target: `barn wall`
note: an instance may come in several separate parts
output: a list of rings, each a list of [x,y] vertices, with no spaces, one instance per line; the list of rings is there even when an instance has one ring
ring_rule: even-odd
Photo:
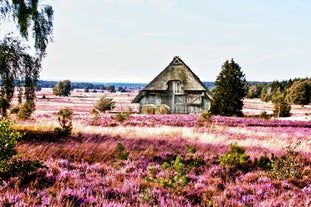
[[[150,104],[157,105],[164,104],[170,107],[170,113],[183,114],[196,113],[200,113],[203,111],[209,110],[210,106],[210,101],[207,97],[203,96],[201,92],[196,92],[198,93],[186,94],[179,94],[159,93],[155,93],[145,94],[140,101],[140,112],[144,104]]]

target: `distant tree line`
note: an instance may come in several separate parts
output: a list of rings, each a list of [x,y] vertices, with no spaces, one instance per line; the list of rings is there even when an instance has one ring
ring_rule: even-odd
[[[69,80],[65,80],[63,81],[56,82],[52,81],[45,81],[38,85],[37,90],[38,91],[42,89],[42,87],[49,87],[53,86],[53,94],[57,96],[68,96],[70,95],[72,90],[75,89],[82,89],[87,93],[91,92],[93,93],[97,93],[97,90],[101,90],[101,91],[105,90],[109,92],[113,93],[117,91],[122,92],[127,92],[132,91],[126,87],[124,87],[120,86],[116,89],[115,85],[110,85],[106,86],[101,84],[83,83],[79,83],[77,82],[73,83]]]
[[[78,82],[71,82],[71,87],[74,89],[82,89],[86,92],[97,92],[97,90],[106,90],[110,92],[114,92],[118,91],[122,92],[126,92],[143,88],[146,84],[138,83],[98,83]],[[36,87],[40,90],[42,88],[54,88],[57,84],[60,81],[50,81],[40,80],[38,83],[38,87]]]
[[[249,85],[248,89],[247,98],[260,98],[261,100],[266,102],[271,101],[274,105],[274,116],[279,117],[285,117],[290,116],[291,104],[306,105],[311,104],[311,78],[305,77],[307,78],[298,78],[281,81],[274,81],[271,83],[260,83]]]
[[[283,95],[285,100],[290,104],[307,105],[311,103],[311,78],[305,77],[307,78],[298,78],[281,81],[274,81],[271,83],[258,83],[249,85],[248,89],[247,98],[260,98],[261,100],[266,102],[271,101],[277,96],[281,94]]]

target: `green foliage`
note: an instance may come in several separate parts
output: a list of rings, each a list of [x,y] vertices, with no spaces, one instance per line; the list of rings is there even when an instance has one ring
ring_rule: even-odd
[[[260,83],[256,84],[249,86],[247,96],[247,98],[251,98],[251,99],[255,98],[259,98],[261,97],[261,93],[263,88],[265,85],[265,83]]]
[[[35,106],[34,102],[35,96],[35,90],[37,83],[41,66],[41,60],[37,58],[30,56],[27,52],[27,47],[23,46],[21,42],[15,39],[10,37],[6,37],[3,41],[0,41],[0,77],[1,81],[0,90],[0,108],[2,116],[7,116],[7,110],[10,106],[11,101],[13,97],[15,84],[17,87],[19,92],[18,97],[20,104],[22,101],[21,96],[23,92],[22,88],[24,88],[24,94],[26,101],[31,107],[33,112]]]
[[[233,143],[235,144],[230,144],[230,151],[226,154],[219,158],[220,164],[222,166],[224,166],[228,168],[239,168],[245,163],[249,160],[249,156],[245,154],[245,150],[240,147],[237,143]]]
[[[63,81],[59,81],[53,89],[53,94],[57,96],[68,96],[72,93],[71,92],[73,89],[71,85],[71,81],[69,80],[65,80]]]
[[[130,153],[125,151],[125,147],[120,143],[118,143],[116,148],[114,152],[117,156],[119,160],[120,159],[123,160],[127,160],[129,155],[129,154]]]
[[[42,162],[38,161],[26,160],[20,160],[12,157],[18,154],[15,148],[19,140],[22,138],[23,134],[12,129],[12,125],[10,121],[2,119],[0,122],[0,179],[8,179],[11,177],[18,177],[22,178],[28,175],[32,172],[39,168],[45,167]]]
[[[271,101],[272,97],[272,89],[270,84],[268,84],[264,86],[262,90],[260,95],[261,101],[265,101],[266,102]]]
[[[95,104],[95,109],[96,109],[101,112],[104,112],[108,110],[112,110],[115,106],[115,101],[114,103],[113,99],[109,98],[107,98],[104,96],[102,97],[101,97],[99,101]]]
[[[268,175],[273,179],[282,180],[289,178],[295,177],[296,178],[301,178],[302,173],[303,169],[302,164],[297,160],[298,153],[294,151],[300,146],[300,142],[299,142],[294,145],[295,146],[289,145],[286,147],[282,149],[285,150],[285,155],[280,158],[274,158],[272,164],[272,168]]]
[[[174,191],[178,191],[184,189],[182,188],[188,185],[189,179],[187,175],[193,168],[197,168],[205,164],[203,157],[196,154],[196,150],[194,146],[185,145],[185,149],[181,155],[179,151],[175,150],[175,152],[167,157],[160,166],[160,169],[153,166],[148,166],[149,175],[146,179],[147,181],[155,183],[162,187],[167,188],[174,189]]]
[[[1,119],[3,120],[0,121],[0,172],[1,170],[10,158],[17,154],[17,150],[16,152],[15,147],[17,145],[18,139],[19,141],[22,137],[22,134],[12,129],[12,125],[10,121]]]
[[[46,55],[46,50],[49,40],[51,40],[53,28],[53,10],[51,6],[40,4],[38,0],[20,0],[16,1],[2,0],[0,4],[0,23],[4,25],[14,22],[19,30],[20,39],[9,37],[12,36],[17,37],[18,35],[13,33],[13,31],[5,37],[3,41],[0,41],[0,76],[1,81],[0,92],[0,108],[2,116],[7,116],[7,110],[10,106],[14,91],[15,83],[19,91],[18,96],[18,100],[19,104],[23,103],[21,98],[23,92],[22,88],[24,88],[24,95],[27,103],[31,107],[31,111],[34,111],[35,107],[35,91],[37,87],[42,58]],[[28,34],[31,30],[36,54],[33,56],[29,54],[29,47],[23,43],[29,41],[29,35]]]
[[[169,162],[165,161],[161,166],[161,169],[166,169],[170,168],[171,164],[170,166]]]
[[[66,108],[61,109],[57,114],[58,116],[58,121],[60,125],[60,127],[56,127],[53,132],[59,136],[67,136],[71,134],[72,128],[72,116],[73,112],[72,109],[66,107]]]
[[[8,179],[11,177],[25,178],[26,177],[30,175],[30,173],[35,171],[40,168],[47,168],[44,164],[44,163],[38,160],[27,160],[13,159],[13,160],[7,163],[0,171],[0,178],[4,179]]]
[[[288,101],[288,102],[292,104],[307,105],[310,103],[311,91],[311,80],[302,80],[300,81],[295,81],[288,90],[286,98]]]
[[[155,167],[153,166],[148,166],[148,170],[149,174],[153,176],[154,175],[156,175],[157,171]]]
[[[216,87],[213,96],[211,103],[211,107],[210,112],[215,115],[230,116],[243,116],[242,110],[243,106],[243,98],[246,96],[247,84],[245,76],[241,70],[240,66],[231,59],[230,63],[228,59],[224,64],[220,73],[217,77],[215,84]]]
[[[199,119],[200,122],[211,122],[212,114],[210,111],[205,111],[201,113]]]
[[[172,161],[166,161],[161,165],[161,169],[166,171],[166,172],[170,174],[171,175],[167,178],[168,177],[160,177],[158,181],[160,186],[168,188],[174,188],[186,186],[188,183],[188,179],[186,175],[187,171],[189,170],[184,163],[186,161],[180,156],[176,156],[175,159],[170,160]]]
[[[2,0],[0,6],[0,14],[1,16],[0,21],[4,21],[8,23],[13,22],[17,24],[17,27],[22,38],[24,38],[27,42],[29,39],[29,31],[32,31],[32,35],[34,42],[34,47],[40,59],[45,56],[46,46],[47,48],[48,42],[52,39],[53,25],[53,11],[52,7],[46,4],[40,4],[38,0],[31,0],[33,1],[25,0],[12,1],[6,0]]]
[[[186,145],[185,148],[188,152],[193,154],[197,151],[196,150],[195,146]]]
[[[179,156],[177,156],[176,159],[171,161],[172,167],[177,173],[183,173],[184,171],[185,164],[183,163],[183,159]]]
[[[273,111],[274,117],[288,117],[292,114],[290,114],[291,107],[285,99],[284,94],[279,92],[280,93],[277,93],[273,96],[272,101],[274,105],[274,109]]]
[[[18,120],[25,120],[29,118],[30,118],[31,115],[33,111],[33,109],[30,104],[29,105],[26,101],[26,103],[24,103],[18,112],[16,117],[17,117]]]
[[[10,110],[10,114],[17,114],[19,112],[20,108],[19,106],[13,106]]]
[[[99,111],[94,108],[93,107],[91,111],[90,112],[92,116],[93,114],[92,120],[95,121],[99,120],[100,116],[100,115]]]
[[[266,152],[264,152],[264,154],[260,156],[260,157],[259,161],[255,162],[255,166],[256,166],[262,169],[267,170],[268,170],[272,169],[272,165],[274,158],[275,160],[274,154],[272,154],[272,158],[271,159],[268,157]]]
[[[259,118],[266,120],[269,120],[270,118],[270,117],[266,111],[264,110],[265,111],[261,111],[259,115]]]
[[[114,120],[118,122],[122,122],[129,118],[131,113],[131,110],[130,110],[126,112],[124,112],[118,113],[118,114],[114,116]]]

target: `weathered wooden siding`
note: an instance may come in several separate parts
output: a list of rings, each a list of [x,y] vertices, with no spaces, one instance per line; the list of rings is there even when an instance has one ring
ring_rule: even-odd
[[[210,106],[210,100],[199,93],[191,94],[179,94],[159,93],[154,93],[152,94],[144,95],[140,102],[140,109],[141,107],[142,109],[143,105],[150,104],[157,105],[164,104],[170,107],[170,113],[186,114],[193,113],[200,113],[200,112],[208,110]]]

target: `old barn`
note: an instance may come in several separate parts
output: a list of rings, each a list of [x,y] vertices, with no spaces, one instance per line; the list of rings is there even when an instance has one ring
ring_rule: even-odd
[[[144,106],[151,104],[155,106],[163,105],[167,105],[169,109],[169,113],[178,114],[199,113],[203,111],[209,110],[210,106],[211,94],[207,88],[200,80],[184,62],[177,56],[176,56],[166,68],[157,76],[144,88],[140,91],[138,95],[134,98],[133,103],[139,103],[141,111]]]

